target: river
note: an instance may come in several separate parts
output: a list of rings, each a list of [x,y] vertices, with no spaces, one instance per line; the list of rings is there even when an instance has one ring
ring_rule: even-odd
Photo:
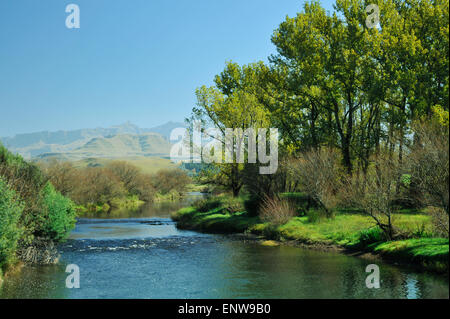
[[[387,264],[376,262],[380,268],[381,287],[377,289],[368,289],[365,284],[367,274],[365,270],[370,261],[337,253],[325,252],[287,246],[267,247],[250,240],[244,240],[239,236],[214,235],[178,230],[169,213],[181,207],[183,203],[150,204],[135,212],[120,211],[110,215],[100,215],[80,219],[67,242],[59,246],[61,256],[59,265],[45,266],[25,266],[20,273],[7,277],[0,291],[0,298],[223,298],[449,298],[448,278],[425,273],[421,273]],[[64,271],[69,263],[77,265],[80,271],[80,288],[66,289],[66,278],[69,274]]]

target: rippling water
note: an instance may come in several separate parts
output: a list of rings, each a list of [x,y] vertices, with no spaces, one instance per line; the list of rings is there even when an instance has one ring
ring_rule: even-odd
[[[8,277],[0,291],[0,298],[449,298],[448,278],[403,269],[390,265],[379,263],[381,275],[381,289],[368,289],[365,285],[366,274],[365,269],[369,261],[336,253],[322,252],[291,247],[264,247],[253,241],[245,241],[237,236],[210,235],[178,230],[168,217],[171,210],[177,209],[179,204],[172,204],[165,207],[153,206],[145,208],[139,212],[124,212],[94,219],[80,219],[69,240],[60,246],[61,260],[60,265],[26,267],[17,275]],[[80,269],[80,289],[69,289],[65,287],[66,275],[65,270],[66,264],[77,264]]]

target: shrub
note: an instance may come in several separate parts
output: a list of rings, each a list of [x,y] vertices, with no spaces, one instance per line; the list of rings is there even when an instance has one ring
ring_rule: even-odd
[[[296,215],[299,216],[305,216],[310,209],[312,208],[316,208],[318,207],[314,207],[315,202],[307,195],[303,193],[283,193],[285,194],[281,194],[282,198],[285,198],[291,202],[292,204],[296,209]]]
[[[333,209],[338,205],[338,194],[341,187],[342,173],[338,152],[330,148],[320,148],[322,149],[312,150],[303,154],[296,164],[296,173],[299,178],[302,190],[315,202],[317,206],[331,216]]]
[[[192,205],[197,211],[202,212],[207,212],[211,210],[215,209],[221,206],[222,205],[222,201],[220,199],[216,198],[203,198],[205,199],[200,199],[194,202]]]
[[[436,207],[429,207],[427,210],[430,215],[431,215],[432,219],[433,229],[434,233],[436,236],[448,238],[449,236],[449,216],[445,211],[444,209]]]
[[[134,190],[133,195],[137,195],[139,199],[146,202],[150,202],[153,201],[156,193],[156,189],[154,187],[152,183],[152,176],[147,174],[141,174],[137,176],[136,181],[135,189]]]
[[[244,207],[247,213],[251,216],[258,216],[260,209],[261,205],[261,201],[258,197],[254,195],[250,195],[244,202]]]
[[[46,211],[46,217],[43,225],[42,236],[51,240],[58,241],[63,241],[74,227],[76,222],[75,216],[76,218],[75,206],[72,201],[64,197],[63,195],[56,191],[52,184],[48,183],[43,191],[43,204]]]
[[[75,168],[70,162],[56,161],[51,161],[46,164],[41,164],[42,169],[56,190],[64,195],[69,197],[79,205],[90,206],[102,205],[111,206],[111,201],[124,198],[127,196],[136,196],[143,201],[150,202],[154,200],[156,191],[153,184],[153,175],[142,173],[139,168],[132,164],[124,161],[113,161],[107,164],[106,167],[96,166],[89,166],[85,168]]]
[[[138,179],[141,173],[139,168],[132,164],[125,161],[113,161],[107,165],[106,168],[108,170],[114,175],[118,178],[118,179],[123,185],[127,192],[132,195],[136,195],[138,186]]]
[[[415,141],[410,149],[410,153],[407,158],[407,162],[408,166],[411,171],[411,183],[419,189],[418,195],[426,195],[418,197],[422,204],[442,208],[448,216],[449,212],[449,129],[448,125],[441,125],[438,123],[431,122],[429,123],[418,123],[414,124]]]
[[[52,160],[45,164],[41,164],[40,166],[44,173],[49,179],[52,184],[62,195],[70,197],[76,188],[80,186],[79,183],[79,179],[81,175],[79,171],[75,168],[71,162],[54,160]]]
[[[332,218],[330,217],[334,216],[321,209],[309,209],[306,214],[307,218],[308,218],[308,222],[312,223],[316,223],[322,220],[328,218]]]
[[[88,167],[80,172],[80,178],[79,187],[77,187],[71,197],[75,201],[79,204],[100,204],[109,203],[116,198],[121,198],[125,196],[127,192],[123,185],[120,181],[118,177],[114,175],[111,171],[102,167]]]
[[[229,198],[224,205],[224,208],[228,213],[233,214],[245,211],[245,208],[241,198]]]
[[[376,226],[359,232],[359,240],[360,244],[366,246],[370,244],[385,241],[387,238],[384,232],[380,227]]]
[[[21,156],[13,154],[0,144],[0,176],[11,190],[15,192],[19,200],[24,204],[19,223],[23,228],[24,232],[20,241],[20,245],[26,245],[31,243],[34,238],[34,234],[42,228],[43,217],[41,213],[42,209],[42,190],[46,183],[46,179],[40,170],[36,165],[26,162]]]
[[[291,203],[287,200],[281,199],[279,196],[275,195],[271,197],[266,196],[263,200],[261,209],[260,216],[263,221],[269,222],[275,225],[281,225],[287,223],[291,218],[295,216],[295,210]]]
[[[283,161],[279,166],[277,170],[274,174],[259,174],[260,165],[258,162],[257,164],[249,163],[245,164],[244,168],[241,173],[242,177],[242,181],[246,191],[253,197],[259,198],[263,198],[266,196],[272,197],[275,194],[286,191],[286,186],[288,183],[286,179],[286,172]]]
[[[153,185],[157,191],[163,194],[166,194],[172,191],[176,191],[179,193],[183,193],[186,187],[191,181],[190,177],[188,176],[186,172],[180,169],[164,169],[157,172],[153,177]]]
[[[353,207],[359,209],[372,218],[389,239],[394,239],[401,235],[398,230],[393,224],[393,215],[396,208],[395,203],[399,196],[399,187],[401,183],[400,177],[401,169],[400,164],[396,156],[392,156],[387,152],[382,152],[373,158],[373,164],[369,166],[366,174],[356,175],[347,177],[347,186],[340,191],[343,202],[349,207]]]
[[[23,209],[23,205],[19,201],[15,192],[8,187],[4,180],[0,177],[0,272],[15,261],[16,255],[17,244],[23,232],[22,228],[18,225]]]

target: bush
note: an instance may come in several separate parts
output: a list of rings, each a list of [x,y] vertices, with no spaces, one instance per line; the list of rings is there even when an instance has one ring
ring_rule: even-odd
[[[58,192],[65,196],[70,196],[74,192],[76,188],[80,187],[80,177],[81,175],[78,169],[75,168],[71,162],[54,160],[52,160],[45,164],[40,164],[41,169]]]
[[[258,197],[254,195],[250,195],[250,197],[244,201],[244,207],[246,211],[249,215],[250,216],[255,217],[253,216],[258,216],[260,209],[261,205],[261,201]]]
[[[55,189],[49,182],[43,190],[43,205],[46,212],[46,217],[43,226],[42,233],[41,235],[46,238],[57,242],[66,239],[70,232],[74,228],[76,221],[75,216],[76,218],[75,206],[72,201],[66,198],[58,192]]]
[[[158,171],[153,177],[153,185],[157,191],[163,194],[166,194],[172,191],[176,191],[179,193],[183,193],[187,185],[191,183],[191,179],[186,172],[180,169],[164,169]]]
[[[287,200],[282,199],[278,196],[274,195],[276,196],[270,197],[266,196],[263,200],[261,209],[260,216],[263,221],[269,222],[275,225],[281,225],[287,223],[291,218],[295,216],[295,210],[291,203]]]
[[[434,233],[436,236],[448,238],[449,236],[449,216],[442,208],[434,207],[429,207],[427,210],[430,215],[431,215],[432,219],[433,229]]]
[[[303,191],[315,202],[316,206],[323,210],[331,216],[333,209],[337,206],[339,201],[338,194],[342,186],[342,179],[343,175],[338,152],[330,148],[321,148],[316,150],[312,150],[303,154],[297,161],[296,165],[292,165],[296,170],[295,172],[299,179]]]
[[[152,176],[147,174],[141,174],[137,176],[135,189],[132,195],[137,195],[139,199],[146,202],[150,202],[153,201],[156,193],[156,189],[154,187],[152,183]]]
[[[348,176],[346,187],[342,188],[340,194],[343,202],[349,207],[353,207],[362,211],[373,219],[376,223],[385,233],[388,238],[392,240],[402,235],[393,223],[393,216],[394,212],[397,208],[395,204],[399,196],[399,191],[401,184],[400,175],[401,177],[401,166],[397,157],[392,155],[387,152],[381,152],[373,158],[373,164],[369,166],[366,174]]]
[[[241,198],[229,198],[224,205],[224,208],[228,213],[233,214],[245,211],[245,208],[243,202]]]
[[[134,165],[125,161],[113,161],[106,166],[106,169],[110,171],[114,175],[115,175],[122,184],[128,193],[132,195],[137,195],[138,183],[138,179],[141,174],[140,169]]]
[[[127,192],[122,183],[117,176],[112,173],[112,171],[102,167],[89,167],[79,172],[80,176],[79,186],[74,191],[70,197],[79,204],[87,205],[88,204],[99,204],[110,203],[113,199],[125,197]]]
[[[21,237],[19,244],[24,245],[30,244],[34,238],[34,234],[42,228],[43,217],[41,213],[42,209],[42,190],[45,186],[47,181],[45,177],[37,166],[27,162],[20,155],[14,155],[0,144],[0,176],[12,191],[14,191],[20,201],[24,204],[19,223],[23,228],[24,233]]]
[[[15,192],[8,187],[4,180],[0,178],[0,272],[15,261],[16,255],[17,244],[23,232],[22,228],[18,225],[23,209],[23,205],[19,201]]]
[[[200,199],[194,202],[192,205],[196,210],[196,211],[203,212],[207,212],[211,210],[215,209],[221,206],[222,205],[222,201],[220,199],[216,198],[203,198],[205,199]]]
[[[333,213],[329,214],[331,213],[325,211],[321,209],[309,209],[306,214],[306,215],[308,218],[308,222],[312,223],[316,223],[324,219],[334,217]]]
[[[384,232],[380,227],[376,226],[365,230],[360,231],[359,236],[359,240],[360,244],[366,246],[370,244],[384,241],[388,240]]]
[[[407,158],[408,167],[411,171],[411,183],[417,187],[419,191],[419,199],[423,205],[429,206],[440,207],[445,211],[448,216],[449,212],[449,129],[448,125],[441,125],[438,123],[430,122],[428,123],[417,123],[414,125],[415,141],[410,149],[410,153]]]
[[[285,193],[281,194],[282,198],[285,198],[291,202],[292,204],[296,209],[297,216],[305,216],[310,209],[313,208],[318,208],[314,206],[316,203],[307,195],[303,193]]]

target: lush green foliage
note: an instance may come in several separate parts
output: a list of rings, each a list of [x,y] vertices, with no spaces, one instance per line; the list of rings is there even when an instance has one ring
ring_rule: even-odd
[[[54,241],[60,241],[65,239],[69,235],[70,231],[74,228],[76,221],[75,207],[72,201],[59,193],[55,189],[49,182],[43,190],[43,204],[45,211],[45,219],[43,225],[42,235]]]
[[[423,238],[421,239],[412,239],[382,243],[373,247],[372,248],[374,252],[381,254],[389,258],[393,258],[397,260],[402,260],[406,262],[417,264],[421,264],[423,267],[448,274],[449,250],[449,240],[442,238]]]
[[[4,268],[13,263],[16,257],[16,251],[20,248],[24,248],[33,243],[34,239],[53,241],[58,242],[66,237],[75,224],[75,210],[71,201],[56,191],[36,165],[24,161],[22,157],[10,153],[7,149],[0,145],[0,266]]]
[[[22,235],[23,231],[19,224],[20,217],[23,211],[23,207],[18,200],[17,196],[14,191],[10,189],[0,176],[0,276],[3,269],[15,261],[15,254],[18,242]]]
[[[261,202],[267,196],[274,198],[278,193],[300,191],[308,195],[309,201],[302,214],[309,214],[309,220],[315,222],[323,215],[330,217],[341,207],[355,208],[369,215],[390,239],[402,238],[401,232],[393,220],[393,213],[400,207],[436,207],[448,213],[449,155],[449,114],[449,3],[445,0],[402,1],[382,0],[336,0],[333,13],[328,12],[315,0],[305,3],[301,12],[282,21],[270,38],[278,52],[269,57],[269,63],[260,62],[244,65],[228,62],[222,72],[216,76],[212,87],[201,87],[196,91],[197,104],[189,121],[200,120],[205,130],[212,126],[223,133],[226,128],[240,129],[277,127],[280,133],[279,146],[280,164],[277,173],[269,176],[258,174],[255,163],[212,164],[208,170],[202,171],[204,182],[220,185],[237,196],[243,190],[251,194],[253,208],[249,207],[248,212],[255,215],[261,212]],[[377,4],[380,10],[379,26],[372,28],[367,25],[368,14],[366,8],[368,4]],[[449,216],[446,221],[439,218],[436,227],[445,230]],[[241,136],[247,144],[244,157],[248,155],[248,138]]]
[[[238,233],[246,231],[251,226],[257,223],[259,219],[256,217],[251,217],[244,213],[231,214],[223,207],[219,207],[206,212],[198,212],[192,207],[187,207],[172,215],[172,217],[177,223],[177,227],[184,229],[192,229],[215,233]]]
[[[71,162],[50,161],[41,165],[44,172],[56,189],[66,196],[70,197],[78,206],[79,212],[107,212],[111,209],[116,208],[136,207],[145,202],[157,201],[163,198],[172,199],[180,197],[185,191],[186,187],[191,181],[185,170],[177,169],[162,169],[153,174],[144,173],[142,169],[126,160],[106,161],[105,166],[99,165],[92,165],[85,167],[77,167]]]
[[[364,230],[360,231],[359,236],[359,243],[365,246],[369,244],[371,244],[384,241],[386,240],[386,236],[385,236],[383,231],[377,226]]]
[[[23,226],[24,233],[21,238],[21,242],[26,245],[32,242],[36,234],[43,229],[42,196],[42,191],[47,182],[45,177],[36,165],[24,161],[21,156],[12,154],[4,147],[0,144],[0,175],[10,188],[16,192],[18,199],[25,205],[19,221],[20,226]]]

